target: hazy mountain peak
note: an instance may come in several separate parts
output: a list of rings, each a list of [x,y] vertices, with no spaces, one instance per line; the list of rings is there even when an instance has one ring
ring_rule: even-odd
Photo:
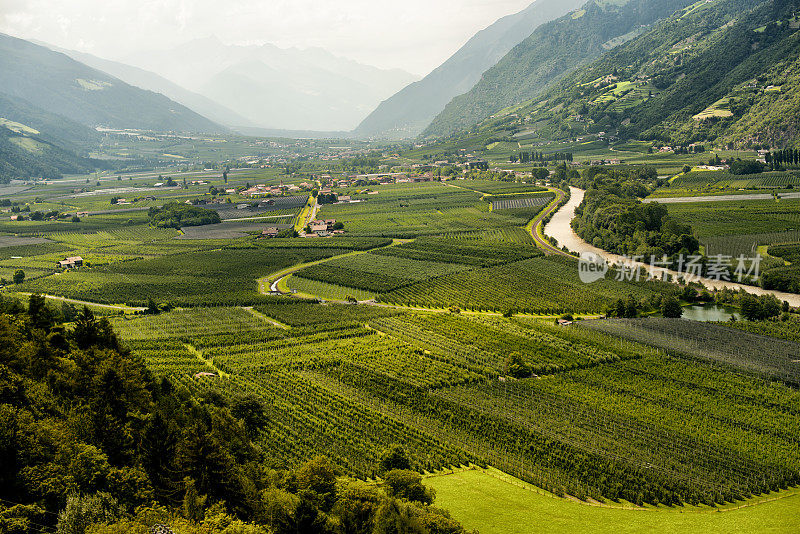
[[[399,69],[385,70],[337,56],[322,48],[281,48],[273,44],[224,44],[216,37],[193,40],[172,49],[130,57],[130,62],[141,68],[151,71],[193,92],[198,93],[248,119],[252,124],[266,128],[340,130],[351,130],[381,101],[417,78]]]

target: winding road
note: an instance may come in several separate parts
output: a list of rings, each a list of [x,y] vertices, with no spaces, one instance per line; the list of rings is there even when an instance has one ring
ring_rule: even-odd
[[[569,200],[553,217],[543,230],[545,235],[555,238],[560,246],[566,246],[569,250],[578,254],[586,252],[591,252],[603,258],[610,264],[625,264],[647,269],[651,267],[643,262],[633,262],[626,258],[597,248],[581,239],[574,231],[571,226],[571,222],[574,217],[575,209],[582,203],[585,193],[582,189],[571,187],[571,196]],[[800,295],[765,289],[759,287],[706,278],[699,278],[699,282],[703,283],[706,287],[719,290],[725,288],[736,290],[743,290],[755,295],[773,295],[782,301],[786,301],[793,307],[800,307]],[[669,274],[676,277],[683,275],[675,271],[665,270]]]

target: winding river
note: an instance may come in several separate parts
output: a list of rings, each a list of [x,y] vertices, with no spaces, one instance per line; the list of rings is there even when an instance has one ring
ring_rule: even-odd
[[[641,262],[632,262],[627,259],[600,249],[582,240],[573,230],[570,224],[573,218],[576,207],[582,203],[585,191],[578,188],[571,187],[571,196],[568,202],[554,215],[549,223],[544,228],[545,235],[555,238],[558,242],[559,247],[564,246],[576,253],[591,252],[603,258],[610,264],[630,264],[647,269],[649,266]],[[700,277],[699,281],[709,288],[714,289],[728,288],[735,290],[743,289],[752,294],[757,295],[772,294],[782,301],[786,301],[793,307],[800,307],[800,295],[764,289],[731,282],[721,281]],[[674,276],[681,276],[681,274],[674,271],[665,271]]]

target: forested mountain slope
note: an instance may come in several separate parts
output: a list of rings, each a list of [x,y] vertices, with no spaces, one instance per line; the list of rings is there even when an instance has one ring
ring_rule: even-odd
[[[609,133],[624,139],[637,138],[682,144],[711,141],[738,146],[765,144],[772,146],[797,146],[800,73],[800,20],[796,16],[800,3],[795,0],[716,0],[712,2],[702,2],[675,14],[639,37],[612,51],[592,64],[576,70],[543,95],[484,122],[478,129],[507,134],[521,134],[528,138],[565,139],[587,134]]]
[[[22,99],[45,111],[58,114],[90,127],[104,126],[114,128],[125,128],[167,131],[198,132],[219,132],[225,130],[220,126],[162,95],[134,87],[104,73],[73,60],[65,55],[27,41],[0,34],[0,92]]]
[[[479,81],[482,73],[495,64],[509,51],[532,33],[540,25],[560,17],[581,5],[585,0],[538,0],[523,11],[503,18],[478,33],[444,63],[420,81],[411,84],[380,104],[358,127],[354,133],[361,137],[391,138],[396,139],[414,137],[423,131],[452,98],[468,91]]]
[[[262,431],[269,422],[271,406],[253,394],[224,395],[197,387],[199,381],[154,377],[143,361],[120,342],[107,318],[98,319],[85,307],[82,312],[65,303],[61,307],[47,306],[44,296],[32,295],[27,307],[15,300],[0,297],[0,533],[158,532],[171,530],[154,524],[169,524],[177,532],[273,534],[353,532],[430,532],[460,534],[466,531],[443,511],[426,506],[435,497],[421,483],[420,475],[397,466],[397,455],[384,462],[387,491],[337,478],[336,468],[324,457],[316,457],[293,469],[270,469],[275,463],[257,443]]]
[[[71,152],[44,140],[32,132],[28,133],[24,129],[16,130],[0,125],[0,183],[8,183],[11,179],[24,178],[44,178],[49,179],[60,178],[64,173],[75,174],[92,172],[98,166],[98,162],[81,157]]]
[[[509,106],[534,98],[573,69],[590,61],[644,31],[646,26],[691,4],[692,0],[591,0],[579,10],[540,27],[484,74],[479,83],[469,92],[452,100],[425,131],[423,135],[431,137],[446,136],[466,129]]]

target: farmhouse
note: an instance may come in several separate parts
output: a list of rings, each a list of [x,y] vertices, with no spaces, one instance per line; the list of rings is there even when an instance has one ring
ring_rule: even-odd
[[[319,220],[311,221],[309,225],[312,234],[315,234],[321,237],[324,237],[335,231],[336,220],[329,219],[327,220]]]
[[[79,256],[73,257],[68,257],[63,260],[57,262],[57,267],[64,269],[69,269],[81,267],[83,264],[83,258]]]
[[[278,228],[276,227],[268,227],[262,231],[262,237],[269,238],[273,238],[278,236],[279,232]]]

